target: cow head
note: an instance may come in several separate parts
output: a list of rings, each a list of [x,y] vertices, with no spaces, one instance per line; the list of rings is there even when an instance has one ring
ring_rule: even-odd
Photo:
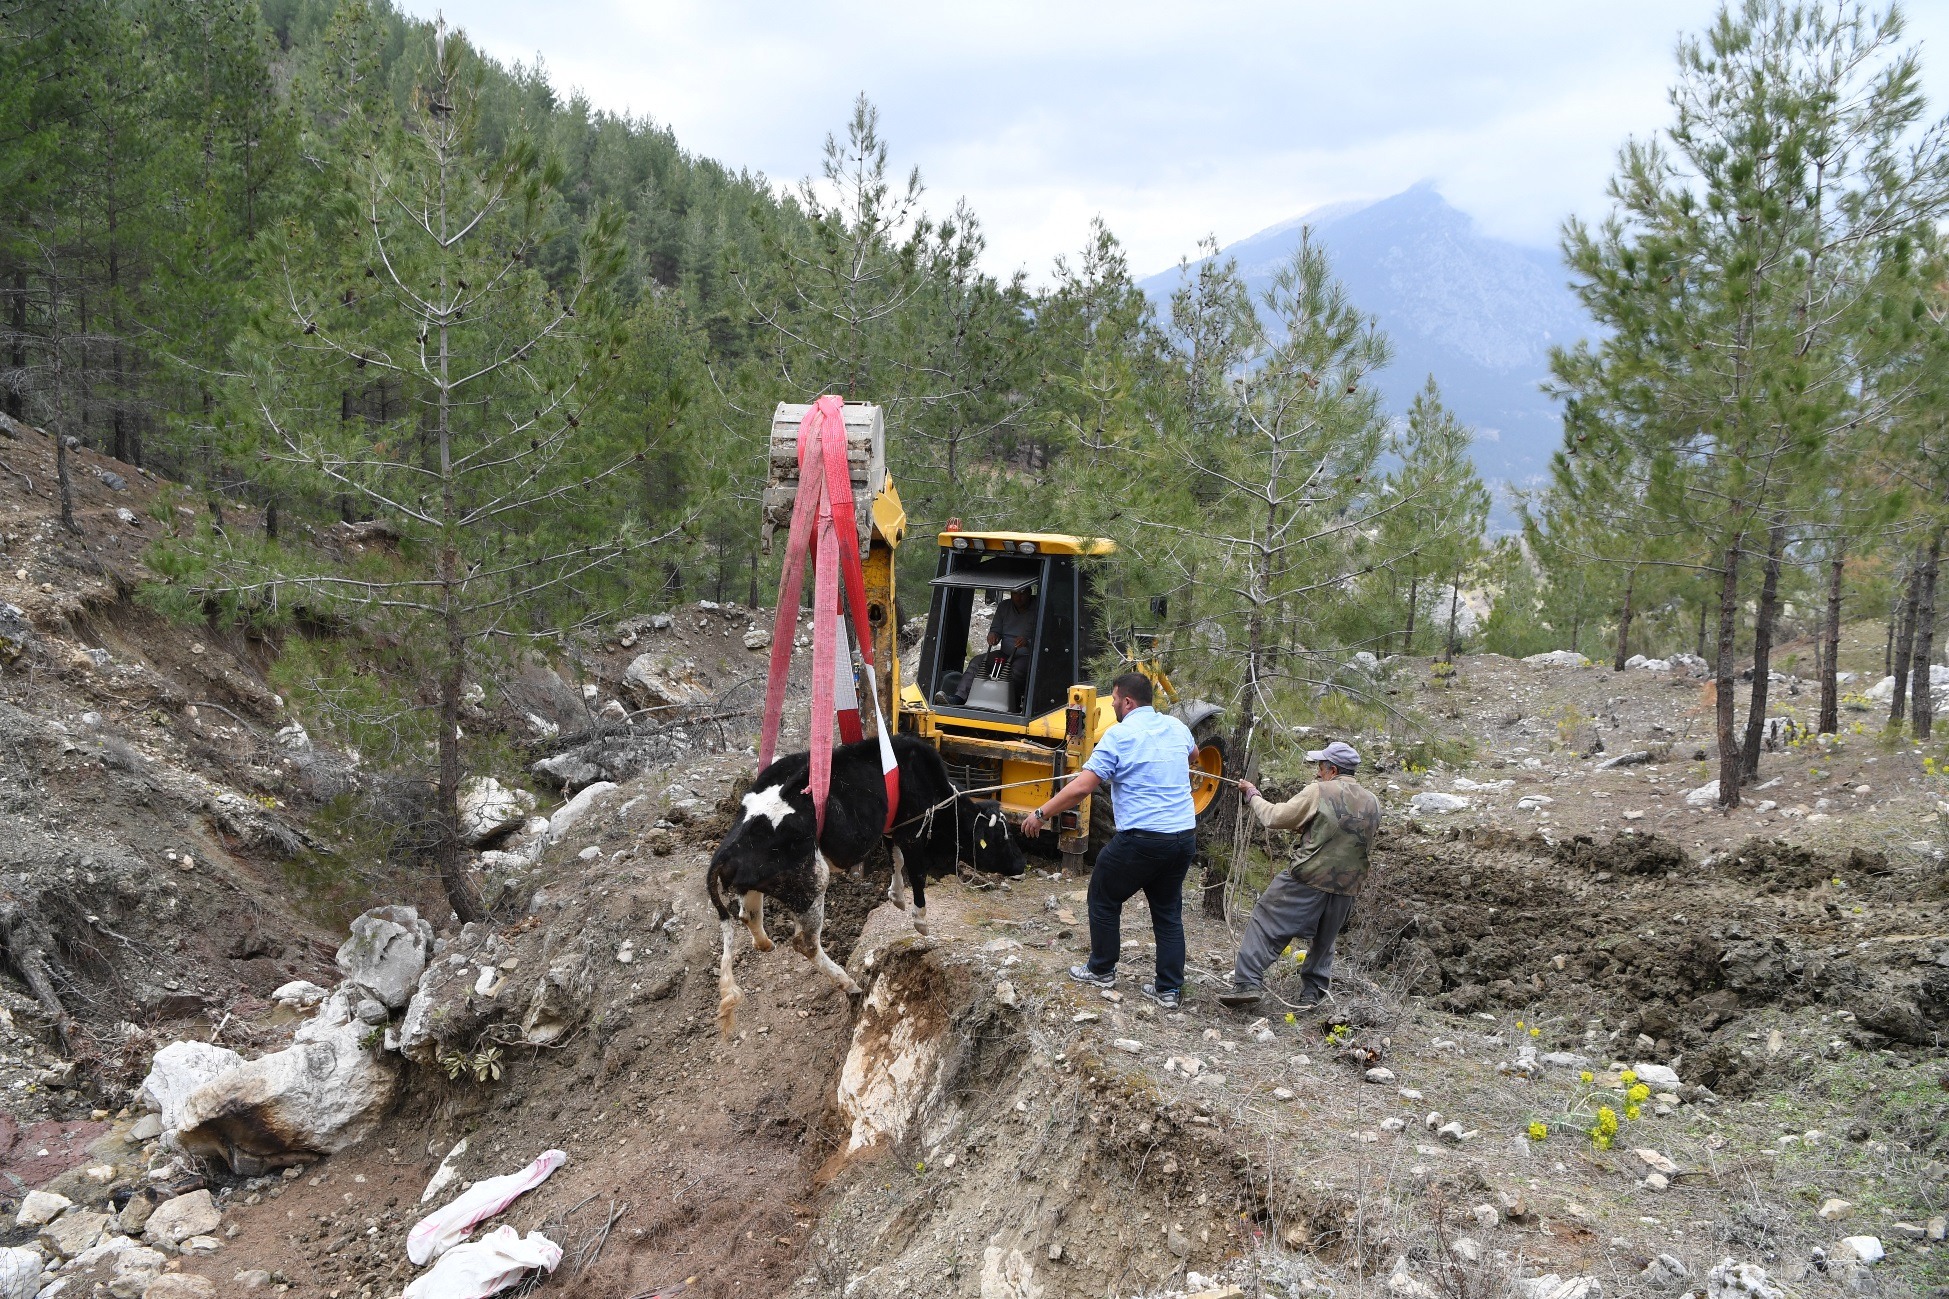
[[[733,875],[747,871],[763,877],[810,860],[815,849],[814,821],[809,799],[801,791],[794,800],[786,784],[774,784],[744,793],[738,819],[712,857],[713,870],[730,863]]]
[[[993,800],[964,800],[961,808],[959,857],[978,871],[1018,878],[1026,872],[1026,858],[1015,838],[999,803]]]

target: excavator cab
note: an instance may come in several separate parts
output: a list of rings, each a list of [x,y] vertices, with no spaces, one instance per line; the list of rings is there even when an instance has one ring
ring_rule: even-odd
[[[1074,539],[1008,538],[1009,549],[988,549],[987,540],[962,534],[941,549],[937,575],[931,580],[928,632],[922,644],[916,683],[943,716],[972,721],[1008,719],[1019,725],[1031,717],[1067,707],[1069,688],[1083,677],[1088,663],[1100,649],[1088,608],[1078,548],[1061,544]],[[1006,637],[991,648],[988,635],[1006,631]],[[1018,650],[1016,640],[1026,628],[1028,644]]]
[[[1113,553],[1112,541],[1061,534],[950,531],[938,534],[939,556],[930,588],[926,630],[900,699],[899,728],[927,737],[938,747],[959,787],[989,790],[1016,819],[1047,800],[1062,779],[1079,770],[1104,732],[1116,722],[1107,689],[1100,693],[1089,677],[1105,646],[1103,618],[1091,591],[1092,563]],[[1062,815],[1054,832],[1057,848],[1072,867],[1092,858],[1114,829],[1107,798],[1099,796]],[[1222,771],[1224,752],[1213,705],[1177,698],[1167,676],[1149,663],[1138,665],[1158,685],[1158,705],[1185,719],[1201,740],[1199,767],[1215,775]],[[1194,801],[1202,819],[1215,807],[1218,783],[1194,783]],[[1010,633],[993,653],[987,643],[989,631],[1008,619]],[[1011,642],[1025,621],[1034,627],[1025,653],[1017,653]]]

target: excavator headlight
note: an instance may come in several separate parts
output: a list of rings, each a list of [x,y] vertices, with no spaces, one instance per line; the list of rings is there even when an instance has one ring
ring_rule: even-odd
[[[969,544],[967,537],[957,536],[952,543],[952,548],[957,551],[966,550]]]
[[[1024,541],[1017,543],[1016,548],[1017,553],[1027,555],[1033,555],[1036,551],[1036,543],[1029,541]]]

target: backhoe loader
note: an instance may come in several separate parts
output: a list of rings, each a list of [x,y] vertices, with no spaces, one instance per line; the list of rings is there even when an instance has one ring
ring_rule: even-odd
[[[848,401],[844,407],[849,464],[861,545],[881,715],[893,718],[896,730],[936,744],[962,790],[991,789],[1015,823],[1049,798],[1059,782],[1080,769],[1105,731],[1116,722],[1106,688],[1088,679],[1092,665],[1107,658],[1106,623],[1092,588],[1097,563],[1115,550],[1111,540],[1050,533],[944,530],[934,535],[939,558],[927,592],[926,628],[916,653],[903,662],[897,652],[902,603],[895,589],[895,553],[907,538],[908,518],[886,464],[884,415],[876,404]],[[1187,723],[1199,743],[1195,769],[1209,778],[1222,774],[1227,754],[1218,705],[1180,697],[1159,663],[1120,646],[1121,671],[1140,670],[1153,681],[1160,707]],[[809,406],[780,402],[772,422],[763,530],[767,550],[774,530],[788,525],[798,485],[798,430]],[[1035,848],[1060,853],[1066,869],[1082,870],[1114,830],[1108,796],[1099,795],[1063,814]],[[983,632],[995,626],[1016,591],[1029,596],[1010,633],[1029,625],[1025,654],[1006,644],[992,655]],[[1193,794],[1201,835],[1218,817],[1221,783],[1194,776]],[[978,605],[985,599],[995,610],[985,621]]]

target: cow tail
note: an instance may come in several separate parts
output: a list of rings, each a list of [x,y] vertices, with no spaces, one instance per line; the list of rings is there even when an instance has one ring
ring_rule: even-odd
[[[717,1017],[721,1035],[728,1038],[736,1031],[738,1007],[744,999],[735,979],[733,964],[736,923],[724,897],[719,874],[714,863],[707,875],[707,887],[710,898],[720,918],[721,945],[719,979],[720,1004]]]

